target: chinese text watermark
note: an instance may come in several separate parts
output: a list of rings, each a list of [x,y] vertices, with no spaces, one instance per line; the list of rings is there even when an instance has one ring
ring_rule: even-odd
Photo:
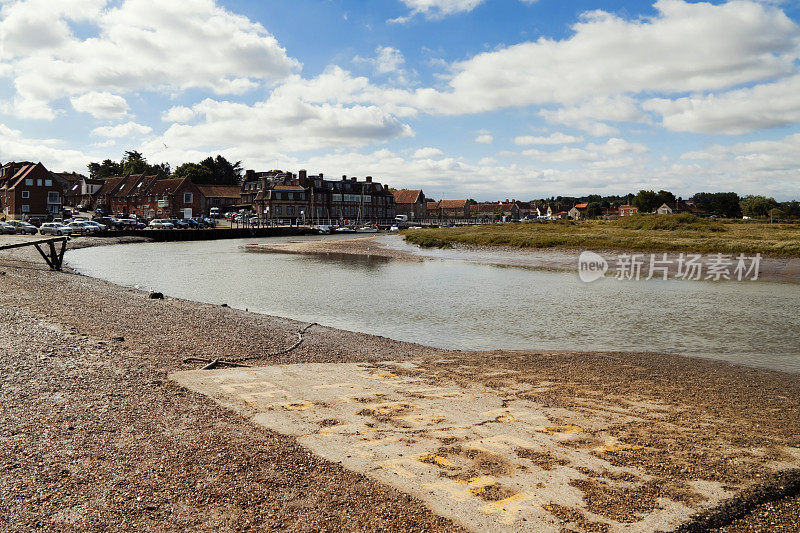
[[[587,251],[580,255],[578,267],[580,279],[586,282],[592,282],[604,277],[610,272],[616,280],[639,280],[662,279],[720,281],[724,280],[741,281],[754,281],[759,278],[761,255],[748,256],[744,254],[713,254],[707,255],[682,253],[671,255],[667,253],[654,254],[620,254],[610,261],[595,252]]]

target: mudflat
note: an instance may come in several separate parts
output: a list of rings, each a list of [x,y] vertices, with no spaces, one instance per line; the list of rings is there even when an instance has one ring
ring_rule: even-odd
[[[2,387],[0,512],[3,530],[98,530],[102,529],[207,530],[289,529],[296,530],[454,530],[480,527],[456,506],[433,503],[426,491],[462,488],[481,519],[501,527],[536,529],[536,525],[585,531],[670,529],[718,525],[737,531],[756,527],[797,531],[800,447],[800,376],[661,354],[527,352],[451,352],[313,325],[294,351],[264,358],[295,344],[303,323],[177,299],[151,300],[146,293],[69,273],[50,272],[33,252],[0,252],[0,356],[4,370]],[[307,440],[308,434],[320,439],[378,440],[361,434],[360,424],[383,436],[417,440],[386,449],[400,463],[371,472]],[[355,402],[297,393],[283,404],[311,401],[308,409],[277,408],[269,393],[248,404],[240,394],[311,388],[348,375],[381,377],[373,387],[358,388]],[[248,358],[252,368],[205,371],[197,378],[228,386],[232,399],[184,381],[202,365],[185,359]],[[423,474],[431,489],[413,488],[386,478],[404,471]],[[464,405],[464,425],[437,432],[456,405]],[[272,383],[273,388],[242,390],[232,386],[249,381]],[[437,397],[436,387],[451,390],[461,402]]]

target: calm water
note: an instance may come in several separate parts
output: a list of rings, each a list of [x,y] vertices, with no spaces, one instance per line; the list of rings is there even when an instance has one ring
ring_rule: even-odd
[[[91,248],[69,251],[65,260],[79,272],[123,285],[163,292],[167,295],[210,303],[226,303],[233,307],[444,348],[475,349],[594,350],[658,351],[705,357],[800,373],[800,284],[666,281],[622,282],[610,279],[586,285],[574,273],[552,272],[514,267],[502,267],[454,259],[431,259],[420,263],[364,258],[253,253],[243,251],[243,245],[264,240],[223,240],[177,243],[151,243]]]

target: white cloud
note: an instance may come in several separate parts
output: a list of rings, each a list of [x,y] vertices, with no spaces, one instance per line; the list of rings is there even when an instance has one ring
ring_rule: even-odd
[[[699,133],[726,134],[736,135],[777,126],[783,126],[800,122],[800,76],[794,76],[776,82],[717,94],[692,96],[674,100],[664,99],[652,99],[642,104],[645,109],[656,112],[662,116],[662,125],[669,130]]]
[[[492,135],[484,133],[479,135],[475,138],[475,142],[477,143],[486,144],[492,144],[494,140],[494,138]]]
[[[195,117],[195,112],[191,108],[183,106],[175,106],[162,113],[162,120],[166,122],[176,122],[183,123],[188,122]]]
[[[153,131],[151,127],[139,124],[131,121],[126,123],[113,126],[106,126],[95,128],[92,132],[93,135],[114,138],[120,138],[147,135]]]
[[[106,92],[99,92],[93,91],[77,97],[70,98],[70,101],[74,109],[80,112],[88,113],[97,118],[104,118],[108,119],[119,118],[126,116],[128,111],[128,106],[127,102],[123,97]]]
[[[555,151],[543,151],[535,149],[524,150],[522,154],[538,161],[546,163],[575,163],[588,164],[595,167],[620,168],[643,163],[638,157],[648,152],[649,148],[643,144],[630,142],[619,138],[613,138],[602,144],[589,143],[583,148],[564,147]]]
[[[446,16],[471,11],[476,7],[484,2],[484,0],[400,0],[411,10],[408,15],[391,20],[390,22],[397,22],[401,23],[406,22],[419,13],[429,19],[440,19]]]
[[[425,159],[436,158],[440,157],[444,155],[443,151],[437,148],[431,147],[424,147],[424,148],[417,149],[413,155],[413,159]]]
[[[0,161],[40,161],[51,171],[70,170],[84,171],[91,158],[76,150],[60,148],[61,142],[56,140],[28,139],[23,136],[22,132],[10,128],[0,123]]]
[[[549,122],[579,129],[593,136],[607,136],[619,133],[617,128],[611,126],[606,122],[638,122],[644,120],[644,115],[640,110],[636,102],[632,98],[625,96],[614,96],[612,97],[596,97],[584,100],[577,105],[560,107],[556,109],[543,109],[538,113]]]
[[[550,135],[545,137],[537,136],[519,136],[514,138],[513,142],[518,145],[524,146],[529,145],[550,145],[573,144],[583,142],[583,138],[569,135],[559,132],[555,132]]]
[[[658,14],[653,18],[628,20],[600,10],[585,13],[581,21],[573,26],[573,35],[563,40],[540,39],[481,54],[452,66],[454,73],[445,92],[432,89],[420,89],[409,97],[420,110],[451,114],[476,113],[514,106],[555,103],[578,105],[590,98],[649,92],[674,93],[716,90],[786,75],[794,71],[800,39],[800,28],[779,9],[751,1],[741,0],[718,5],[686,2],[682,0],[658,0],[655,4]]]
[[[3,61],[13,69],[17,94],[13,110],[19,115],[37,118],[53,118],[54,112],[48,105],[54,100],[93,91],[111,91],[115,93],[138,90],[205,88],[220,94],[244,92],[263,83],[283,79],[299,66],[261,25],[217,6],[214,0],[183,0],[179,2],[164,2],[157,0],[125,0],[118,6],[109,6],[105,0],[71,0],[55,3],[43,0],[23,0],[3,6],[0,24],[0,47],[3,51]],[[98,37],[80,39],[72,33],[66,21],[75,17],[76,12],[97,27]]]

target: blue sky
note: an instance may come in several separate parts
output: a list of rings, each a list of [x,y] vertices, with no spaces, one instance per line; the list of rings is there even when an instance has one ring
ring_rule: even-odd
[[[489,199],[530,199],[555,195],[622,194],[643,188],[668,189],[683,197],[699,191],[733,191],[800,199],[800,7],[797,2],[742,0],[731,2],[654,1],[444,0],[321,1],[187,0],[171,5],[154,0],[0,0],[0,160],[40,160],[53,170],[85,171],[87,161],[121,157],[124,150],[139,149],[153,162],[181,163],[220,153],[253,169],[305,169],[330,175],[373,176],[394,186],[422,188],[430,197]]]

